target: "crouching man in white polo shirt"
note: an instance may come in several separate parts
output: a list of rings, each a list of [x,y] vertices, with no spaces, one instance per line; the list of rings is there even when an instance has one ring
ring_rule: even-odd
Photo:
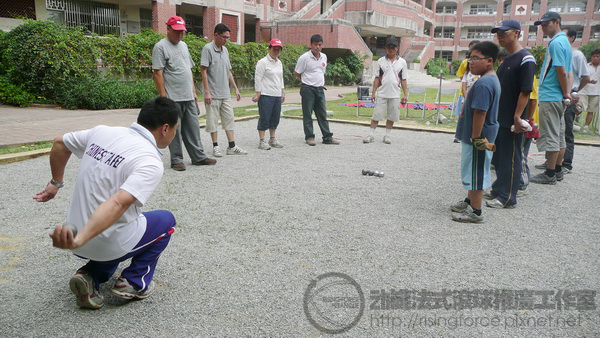
[[[87,130],[69,133],[55,139],[50,155],[52,178],[44,190],[33,197],[38,203],[51,200],[62,186],[65,167],[72,153],[81,159],[79,172],[75,183],[65,226],[59,224],[50,235],[54,247],[71,250],[77,256],[89,260],[70,280],[70,289],[77,297],[76,302],[79,307],[95,309],[103,307],[103,296],[98,293],[100,284],[109,280],[121,261],[131,258],[131,265],[124,269],[112,290],[116,296],[127,299],[145,299],[155,290],[155,284],[152,280],[158,258],[169,242],[175,226],[175,218],[169,211],[159,210],[142,213],[140,209],[147,201],[159,184],[164,170],[160,149],[168,146],[176,134],[178,124],[179,108],[172,99],[161,97],[150,100],[141,108],[137,121],[128,128],[100,126]]]

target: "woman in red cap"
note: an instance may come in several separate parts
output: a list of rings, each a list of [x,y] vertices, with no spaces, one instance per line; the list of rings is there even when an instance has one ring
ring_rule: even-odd
[[[269,53],[263,58],[257,62],[255,74],[255,89],[256,93],[252,100],[258,102],[259,112],[258,131],[260,140],[258,148],[264,150],[268,150],[272,147],[277,148],[282,148],[283,146],[276,138],[275,133],[280,120],[281,106],[285,99],[282,64],[278,57],[282,49],[282,42],[278,39],[272,39],[269,44]],[[265,131],[269,129],[270,138],[268,142],[264,141]]]

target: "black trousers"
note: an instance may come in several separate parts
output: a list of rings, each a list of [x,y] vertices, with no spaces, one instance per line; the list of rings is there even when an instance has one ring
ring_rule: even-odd
[[[520,186],[522,167],[522,144],[525,133],[512,133],[509,128],[500,127],[495,141],[496,147],[492,160],[494,164],[497,178],[492,185],[491,194],[506,206],[514,205],[517,203],[516,196]]]

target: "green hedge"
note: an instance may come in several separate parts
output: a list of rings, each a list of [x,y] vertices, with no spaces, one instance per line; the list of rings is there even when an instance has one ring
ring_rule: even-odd
[[[150,30],[145,30],[138,34],[123,36],[98,36],[85,31],[81,28],[69,28],[49,22],[28,20],[22,25],[7,33],[0,33],[0,99],[3,103],[25,106],[37,101],[61,104],[69,108],[107,109],[140,107],[146,100],[157,94],[152,81],[152,48],[163,36]],[[244,79],[253,82],[256,62],[268,53],[268,43],[248,43],[240,45],[227,42],[235,79]],[[326,76],[327,83],[353,84],[359,80],[364,66],[363,59],[356,53],[336,60],[328,66]],[[280,55],[284,68],[284,79],[286,86],[298,85],[298,80],[293,74],[298,57],[309,49],[305,46],[286,45]],[[196,81],[201,81],[201,50],[209,41],[188,33],[184,38],[196,67],[192,69]],[[107,74],[100,74],[98,65],[108,70]]]
[[[439,77],[440,73],[440,67],[442,70],[443,77],[449,75],[450,70],[449,70],[446,59],[434,58],[428,60],[426,67],[427,73],[427,74],[432,76]]]

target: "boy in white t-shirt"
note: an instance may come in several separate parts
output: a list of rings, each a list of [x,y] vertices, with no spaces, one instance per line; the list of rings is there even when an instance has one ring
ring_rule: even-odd
[[[90,260],[70,280],[70,288],[77,298],[76,302],[80,307],[95,309],[103,307],[103,296],[98,293],[100,284],[109,280],[121,261],[131,258],[131,265],[124,269],[112,290],[116,296],[127,299],[145,299],[154,291],[155,285],[152,279],[158,258],[168,244],[175,225],[175,218],[169,211],[159,210],[142,213],[140,209],[147,201],[160,182],[164,169],[159,148],[166,148],[177,134],[179,109],[175,101],[165,97],[158,97],[144,104],[137,119],[129,128],[100,126],[87,130],[69,133],[55,139],[50,155],[52,178],[43,191],[33,197],[37,202],[46,202],[53,199],[63,185],[64,170],[71,154],[75,154],[81,161],[65,225],[58,225],[50,235],[54,247],[71,250],[78,257]]]
[[[387,118],[386,125],[386,133],[382,141],[387,144],[391,143],[390,135],[394,122],[399,122],[400,110],[400,105],[407,103],[408,92],[407,81],[408,76],[407,71],[407,65],[405,60],[398,56],[398,40],[395,38],[389,38],[386,42],[386,56],[379,59],[376,64],[376,75],[373,85],[372,98],[375,104],[371,122],[369,135],[363,139],[363,143],[370,143],[374,142],[374,135],[379,122]],[[402,88],[403,96],[400,98],[400,87]]]

